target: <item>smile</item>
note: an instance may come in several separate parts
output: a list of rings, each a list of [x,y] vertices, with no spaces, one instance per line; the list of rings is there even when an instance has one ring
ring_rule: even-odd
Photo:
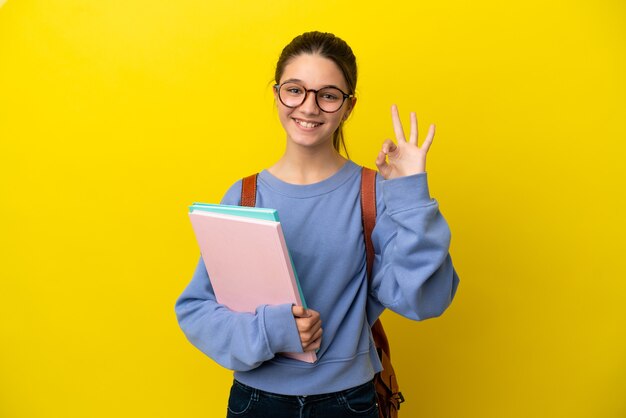
[[[309,122],[297,119],[294,119],[295,122],[299,125],[305,128],[314,128],[318,126],[322,125],[322,123],[319,123]]]

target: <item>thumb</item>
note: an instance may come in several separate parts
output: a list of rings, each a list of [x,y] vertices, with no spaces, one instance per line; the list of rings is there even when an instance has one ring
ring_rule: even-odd
[[[309,317],[310,315],[310,313],[302,306],[293,305],[292,308],[292,313],[294,316],[295,317]]]

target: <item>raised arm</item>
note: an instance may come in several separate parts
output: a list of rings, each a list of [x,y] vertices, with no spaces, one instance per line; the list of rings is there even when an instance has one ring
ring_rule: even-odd
[[[384,306],[412,319],[420,320],[441,315],[449,305],[455,295],[459,280],[449,253],[451,235],[448,225],[440,212],[437,201],[430,197],[425,169],[426,157],[434,136],[435,128],[431,125],[429,132],[420,148],[417,143],[417,120],[415,114],[411,112],[411,131],[409,141],[405,139],[397,108],[392,106],[392,118],[397,144],[386,140],[376,162],[380,172],[385,180],[379,179],[378,196],[379,216],[372,236],[375,252],[372,293]]]

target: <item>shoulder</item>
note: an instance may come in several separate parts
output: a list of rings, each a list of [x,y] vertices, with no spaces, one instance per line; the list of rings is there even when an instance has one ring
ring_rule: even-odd
[[[242,188],[242,179],[239,179],[228,188],[222,199],[220,203],[228,205],[238,205],[240,204]]]
[[[379,212],[384,208],[384,204],[382,196],[383,192],[382,190],[383,184],[385,180],[383,176],[375,169],[370,168],[365,166],[358,166],[361,173],[359,177],[362,183],[362,187],[372,187],[371,183],[368,185],[367,183],[373,181],[374,185],[374,195],[376,199],[377,205],[377,212],[381,213]]]
[[[242,196],[242,187],[245,179],[249,177],[251,178],[258,175],[260,173],[253,173],[255,174],[250,174],[239,179],[230,186],[227,190],[222,199],[221,204],[232,205],[240,205]],[[253,181],[257,181],[254,177]]]

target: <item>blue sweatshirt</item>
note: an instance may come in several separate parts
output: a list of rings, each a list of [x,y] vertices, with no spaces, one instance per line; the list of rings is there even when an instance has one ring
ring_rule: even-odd
[[[237,313],[216,302],[203,260],[199,261],[191,281],[177,301],[175,308],[180,326],[191,343],[222,366],[235,371],[235,378],[246,385],[270,392],[291,395],[309,395],[339,391],[367,382],[382,368],[371,337],[370,327],[386,307],[415,321],[438,316],[448,307],[455,294],[459,280],[449,254],[450,232],[436,201],[429,196],[426,173],[389,180],[377,175],[377,220],[372,236],[375,253],[372,287],[368,288],[365,249],[360,206],[360,167],[349,161],[329,179],[310,185],[295,185],[283,182],[265,170],[258,175],[257,207],[277,208],[287,244],[300,280],[303,293],[309,307],[321,313],[323,333],[317,363],[310,364],[281,356],[280,352],[301,352],[302,348],[290,305],[259,306],[255,313]],[[239,205],[241,196],[241,181],[237,181],[225,194],[222,204]]]

